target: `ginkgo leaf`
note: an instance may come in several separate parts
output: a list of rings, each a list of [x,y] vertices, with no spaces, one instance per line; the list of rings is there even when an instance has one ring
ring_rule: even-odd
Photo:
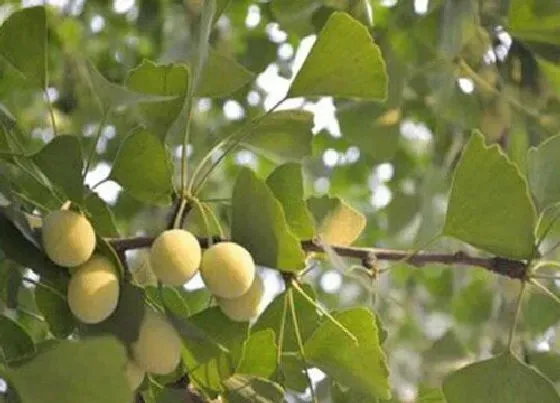
[[[361,234],[365,228],[367,220],[365,216],[341,199],[337,197],[332,197],[325,195],[321,197],[313,197],[307,200],[308,207],[313,214],[316,222],[316,231],[323,241],[329,244],[334,244],[344,246],[351,245]]]
[[[560,397],[551,382],[534,369],[522,363],[512,353],[507,352],[488,360],[476,362],[453,373],[446,378],[443,383],[443,392],[448,403],[495,402],[522,403],[532,402],[547,403],[560,403]]]
[[[289,97],[310,96],[328,96],[375,100],[383,100],[387,95],[387,88],[388,82],[385,63],[382,58],[380,50],[374,42],[366,27],[346,13],[340,12],[334,12],[324,26],[303,65],[293,81],[288,94]]]
[[[489,146],[485,145],[483,136],[475,131],[466,146],[455,170],[446,218],[443,231],[445,235],[453,236],[474,246],[500,256],[515,259],[529,259],[535,254],[535,240],[534,229],[536,222],[536,211],[529,192],[527,182],[522,176],[517,168],[500,149],[498,145]]]

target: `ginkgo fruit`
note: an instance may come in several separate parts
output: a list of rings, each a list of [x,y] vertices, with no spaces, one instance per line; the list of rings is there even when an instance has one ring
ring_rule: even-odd
[[[84,263],[91,257],[96,245],[95,231],[88,219],[81,214],[70,210],[57,210],[49,213],[43,220],[42,233],[42,240],[43,248],[48,257],[55,263],[64,267],[73,267],[78,266]]]
[[[255,277],[255,264],[251,255],[245,248],[233,242],[221,242],[209,248],[203,255],[200,269],[202,278],[208,289],[214,296],[222,298],[236,298],[241,296],[248,291]]]
[[[111,315],[117,307],[119,296],[119,280],[115,266],[109,259],[101,255],[94,255],[85,263],[76,269],[71,276],[68,286],[67,300],[71,311],[82,323],[93,324],[101,322]]]
[[[152,270],[156,276],[162,283],[170,285],[178,286],[182,285],[191,279],[196,273],[200,265],[202,252],[198,241],[190,232],[180,229],[171,229],[163,232],[156,238],[151,248],[150,258],[151,262]]]
[[[136,390],[140,385],[145,377],[146,371],[137,364],[133,360],[129,360],[126,364],[125,369],[125,375],[129,384],[129,385],[132,390]]]
[[[264,291],[263,281],[260,276],[256,275],[252,284],[247,292],[239,297],[231,299],[217,298],[218,304],[222,312],[232,320],[240,322],[249,321],[257,316],[259,312],[260,305]]]
[[[182,342],[174,327],[169,323],[165,317],[147,308],[141,325],[137,341],[133,344],[132,349],[135,361],[148,372],[159,374],[167,374],[173,371],[177,366],[181,359]]]

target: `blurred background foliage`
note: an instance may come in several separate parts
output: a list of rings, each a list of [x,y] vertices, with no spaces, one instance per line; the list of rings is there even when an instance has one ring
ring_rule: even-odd
[[[260,0],[219,0],[219,17],[211,33],[211,47],[255,73],[255,79],[225,98],[198,98],[194,106],[189,160],[193,165],[220,139],[282,98],[323,24],[333,11],[345,10],[367,26],[385,58],[390,81],[387,102],[336,101],[330,98],[292,99],[281,107],[314,112],[313,156],[304,158],[290,154],[290,144],[281,155],[262,154],[250,148],[239,148],[213,173],[202,194],[228,229],[228,200],[240,165],[250,166],[264,179],[280,161],[296,161],[304,163],[306,195],[330,193],[341,197],[368,217],[368,227],[357,244],[367,246],[445,250],[469,249],[467,245],[446,238],[426,245],[441,229],[453,167],[472,129],[480,129],[488,143],[497,143],[523,173],[526,169],[526,151],[557,132],[560,127],[560,2],[549,0]],[[106,176],[126,133],[141,121],[141,112],[133,108],[117,108],[103,125],[102,112],[80,66],[88,58],[107,80],[125,84],[132,70],[146,59],[161,63],[189,61],[196,50],[192,31],[203,1],[199,0],[49,0],[49,86],[47,96],[24,80],[0,59],[0,120],[4,126],[16,125],[28,152],[38,151],[53,135],[45,97],[52,101],[58,132],[81,136],[83,150],[89,150],[101,123],[103,132],[87,182],[91,186]],[[518,282],[494,276],[480,269],[432,265],[418,269],[399,263],[375,282],[358,270],[344,273],[327,262],[308,272],[304,279],[315,286],[320,301],[332,309],[373,303],[388,335],[384,345],[389,357],[395,400],[433,399],[429,388],[440,384],[443,374],[477,357],[482,358],[503,349],[512,317]],[[532,294],[526,301],[520,332],[525,338],[523,356],[558,382],[558,361],[560,308],[544,296]],[[164,226],[168,207],[138,202],[110,181],[96,187],[99,194],[111,208],[121,235],[157,234]],[[22,278],[6,275],[0,281],[3,304],[18,311],[18,321],[39,341],[47,332],[36,307],[34,294],[22,286],[17,293],[4,291]],[[35,209],[25,199],[42,200],[39,187],[24,173],[1,166],[0,193],[17,185],[22,205]],[[19,8],[43,3],[37,0],[2,0],[0,7],[0,23]],[[178,167],[181,152],[179,135],[167,136],[168,149]],[[275,271],[266,276],[269,299],[280,290]],[[329,396],[330,386],[317,374],[317,391],[321,402]],[[553,229],[541,247],[546,251],[560,239],[560,228]],[[141,263],[142,254],[131,254],[131,260]],[[13,264],[0,259],[0,267]],[[55,207],[45,196],[46,207]]]

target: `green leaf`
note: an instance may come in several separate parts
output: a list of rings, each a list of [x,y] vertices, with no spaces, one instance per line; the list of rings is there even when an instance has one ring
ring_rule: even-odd
[[[548,351],[534,352],[530,352],[526,355],[528,356],[527,360],[529,364],[535,367],[551,381],[555,383],[560,381],[560,354],[554,352]]]
[[[262,377],[269,379],[275,373],[277,365],[276,361],[277,357],[277,346],[275,342],[275,334],[273,330],[269,329],[258,332],[253,332],[250,336],[244,343],[240,361],[235,373]]]
[[[392,160],[396,153],[398,147],[400,134],[401,110],[393,108],[388,110],[377,102],[359,102],[345,101],[337,103],[336,115],[340,126],[341,133],[351,144],[359,147],[360,152],[371,158],[374,162],[379,163]]]
[[[558,226],[560,223],[560,203],[554,203],[543,210],[539,217],[537,224],[536,234],[537,242],[540,242],[544,239],[551,234],[555,234],[558,230]]]
[[[195,338],[185,334],[181,335],[185,338],[183,358],[191,380],[204,389],[213,392],[223,391],[222,381],[232,375],[234,368],[233,364],[238,361],[241,351],[243,342],[247,336],[248,324],[230,321],[218,307],[211,307],[189,318],[189,323],[202,331],[206,339]]]
[[[120,147],[111,171],[110,178],[117,182],[134,197],[142,201],[163,204],[170,203],[173,190],[172,177],[172,170],[164,144],[161,139],[143,129],[139,129],[126,137]]]
[[[53,290],[40,286],[36,287],[35,292],[35,298],[38,309],[43,314],[52,334],[56,337],[62,339],[66,338],[74,329],[76,324],[74,317],[70,311],[66,297],[67,284],[59,282],[58,287]]]
[[[369,396],[373,396],[383,399],[389,399],[391,395],[388,378],[389,373],[384,352],[381,348],[374,314],[366,308],[360,307],[332,315],[357,338],[358,344],[353,343],[341,329],[330,321],[326,320],[314,333],[304,345],[307,360],[312,364],[346,386],[353,388]]]
[[[160,96],[134,91],[120,85],[108,81],[95,67],[91,62],[85,60],[85,65],[92,91],[97,95],[102,104],[104,110],[107,111],[120,106],[124,107],[131,106],[144,102],[157,102],[173,100],[176,96]]]
[[[36,248],[34,244],[23,235],[10,220],[9,221],[1,211],[0,213],[0,250],[2,250],[7,258],[16,262],[23,266],[31,269],[42,276],[48,277],[57,277],[62,273],[67,273],[67,270],[56,265],[49,260],[43,252]]]
[[[248,332],[248,324],[241,322],[234,322],[222,313],[219,307],[215,306],[207,309],[197,314],[190,317],[191,322],[205,333],[206,337],[214,343],[226,348],[232,353],[240,353],[243,341],[246,339]]]
[[[21,403],[34,403],[38,402],[53,403],[73,403],[77,401],[86,403],[127,402],[132,401],[132,393],[127,382],[124,369],[127,359],[125,348],[121,343],[112,338],[99,338],[80,342],[70,341],[61,341],[39,353],[35,358],[24,364],[8,371],[8,377],[21,399]]]
[[[286,218],[287,223],[294,234],[301,239],[311,239],[314,235],[314,223],[311,215],[304,200],[304,189],[302,169],[301,164],[290,163],[277,167],[268,177],[266,183],[272,191],[277,199],[282,205]]]
[[[11,361],[28,357],[35,352],[35,346],[31,337],[21,325],[13,320],[4,315],[0,315],[0,350],[3,354],[4,359],[9,362]]]
[[[505,353],[488,360],[477,362],[451,374],[443,381],[443,392],[448,403],[475,402],[500,402],[517,403],[536,402],[547,403],[560,402],[560,397],[550,382],[535,370],[522,363],[510,353]]]
[[[560,322],[560,304],[548,295],[546,295],[535,289],[531,288],[528,297],[523,307],[523,312],[524,324],[530,329],[538,333],[544,333],[546,330]],[[560,296],[557,292],[553,292],[557,295]]]
[[[127,87],[135,91],[146,94],[177,97],[174,99],[160,102],[140,103],[138,107],[140,117],[147,127],[161,139],[165,139],[166,135],[171,127],[182,111],[184,99],[187,93],[190,82],[189,70],[186,65],[174,63],[170,64],[158,64],[145,60],[137,67],[131,71],[127,80]]]
[[[308,387],[308,380],[306,372],[306,363],[304,363],[300,356],[292,352],[291,353],[282,355],[281,360],[281,372],[278,376],[282,381],[282,385],[286,388],[302,393],[304,393]],[[287,320],[289,323],[293,321]]]
[[[395,192],[391,201],[387,207],[388,231],[391,234],[396,234],[405,228],[414,218],[420,209],[421,203],[418,193],[408,194],[400,192]]]
[[[440,27],[440,37],[439,50],[450,60],[459,54],[464,47],[471,41],[476,34],[480,25],[478,16],[480,12],[477,3],[468,1],[466,2],[453,0],[444,3],[442,7],[442,23]]]
[[[452,310],[454,318],[460,322],[476,325],[479,325],[488,321],[490,317],[492,308],[492,303],[494,296],[494,292],[489,285],[490,280],[488,276],[480,278],[475,278],[465,287],[455,293],[452,302]]]
[[[557,96],[560,95],[560,65],[550,62],[543,58],[537,56],[536,59],[540,69],[548,81],[551,86],[551,89],[555,92]]]
[[[378,47],[374,43],[366,27],[345,13],[341,12],[334,12],[324,26],[303,65],[293,81],[288,94],[289,97],[310,96],[328,96],[376,100],[384,100],[387,95],[388,82],[385,64]]]
[[[301,162],[301,159],[312,154],[312,142],[313,114],[307,111],[297,110],[286,110],[273,112],[259,123],[257,127],[254,128],[252,133],[242,142],[244,146],[270,159],[275,162]]]
[[[46,48],[47,26],[45,8],[40,6],[36,7],[25,8],[12,14],[4,23],[0,28],[0,55],[12,66],[20,72],[28,81],[42,89],[46,87]]]
[[[252,332],[259,332],[271,328],[276,336],[275,344],[278,345],[284,305],[284,300],[286,292],[280,294],[270,303],[252,328]],[[303,342],[307,340],[318,326],[319,318],[316,308],[303,298],[300,293],[293,293],[294,303],[295,308],[298,318],[306,318],[299,321],[299,329]],[[295,352],[299,351],[292,320],[290,320],[289,311],[285,320],[283,343],[283,352]],[[315,293],[313,288],[309,285],[303,285],[302,287],[306,294],[315,300]]]
[[[271,403],[280,403],[284,401],[284,392],[280,385],[263,378],[235,374],[223,382],[226,389],[224,394],[227,403],[244,403],[248,402]]]
[[[560,168],[560,163],[557,157],[560,150],[560,134],[547,139],[537,147],[531,148],[528,153],[528,177],[530,186],[540,210],[543,210],[553,204],[560,201],[560,185],[557,179],[557,173]]]
[[[541,4],[544,2],[533,0],[511,0],[508,16],[508,28],[512,35],[526,41],[533,41],[560,45],[559,32],[560,34],[560,9],[551,7],[554,2],[547,2],[546,12],[544,14]]]
[[[248,168],[243,168],[239,174],[233,190],[232,201],[232,212],[231,235],[233,240],[248,249],[257,264],[286,271],[297,271],[304,267],[304,254],[299,241],[290,231],[281,205],[267,185],[262,181]],[[256,222],[260,223],[258,226],[252,225]]]
[[[458,338],[454,330],[448,330],[444,335],[433,343],[422,355],[425,362],[435,363],[435,365],[441,365],[444,363],[454,363],[464,359],[468,356],[468,351]]]
[[[9,262],[8,260],[4,259],[0,252],[1,261],[0,259],[0,304],[4,303],[6,308],[14,309],[17,308],[18,301],[17,300],[19,289],[22,284],[22,279],[23,275],[17,264]]]
[[[186,318],[190,316],[190,311],[189,307],[187,303],[184,299],[180,290],[174,287],[168,286],[161,286],[161,289],[157,291],[159,292],[163,298],[163,301],[166,307],[172,312],[176,315],[180,317]]]
[[[533,257],[535,252],[535,242],[534,229],[536,218],[536,212],[528,190],[527,183],[517,168],[500,149],[498,145],[485,146],[483,136],[479,133],[474,133],[467,144],[455,170],[451,193],[443,232],[479,248],[502,257],[517,259],[527,259]],[[506,194],[508,202],[503,202]]]
[[[305,35],[313,32],[312,18],[315,13],[323,5],[323,1],[311,0],[276,0],[271,3],[271,10],[275,17],[284,29],[287,29],[295,32],[301,35]]]
[[[188,393],[186,389],[165,388],[161,392],[157,394],[157,398],[156,403],[171,403],[186,402],[190,402],[191,398]]]
[[[77,203],[82,203],[84,195],[84,186],[82,180],[83,160],[81,147],[79,138],[75,136],[67,135],[56,137],[31,158],[33,161],[51,181],[55,185],[63,190],[68,198]]]
[[[312,213],[315,219],[317,231],[322,240],[330,244],[345,246],[352,244],[361,234],[365,228],[367,221],[365,216],[360,212],[356,210],[340,198],[326,195],[320,197],[312,197],[307,200],[307,206]]]
[[[10,131],[15,128],[17,123],[16,119],[10,111],[6,108],[4,104],[0,102],[0,126],[6,131]],[[0,142],[0,144],[7,142],[6,135],[7,137],[7,132],[3,132],[2,136],[0,136],[4,138]],[[2,147],[6,147],[5,143]],[[8,150],[12,150],[9,147]]]
[[[208,57],[204,68],[201,73],[200,82],[194,94],[198,97],[224,97],[234,92],[246,84],[253,79],[254,74],[238,63],[234,60],[210,48],[208,50]]]
[[[361,403],[379,403],[379,399],[375,397],[366,395],[360,392],[342,385],[339,382],[333,381],[330,389],[333,402],[334,403],[360,402]]]
[[[165,305],[174,313],[180,317],[187,317],[198,313],[204,310],[208,307],[212,297],[207,288],[202,288],[189,291],[181,287],[175,287],[163,286],[161,289],[161,294],[159,288],[155,286],[146,286],[144,289],[151,301],[156,301],[163,310],[163,303],[160,296],[163,295],[165,301]]]
[[[443,392],[440,388],[432,388],[420,387],[418,392],[417,403],[446,403],[446,401]]]
[[[85,200],[85,206],[87,210],[89,218],[97,234],[102,237],[118,238],[119,234],[113,213],[108,205],[95,193],[89,193]]]

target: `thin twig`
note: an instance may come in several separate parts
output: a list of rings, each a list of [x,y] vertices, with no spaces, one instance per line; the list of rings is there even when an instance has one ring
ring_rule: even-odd
[[[293,288],[288,288],[287,293],[289,300],[289,302],[294,330],[300,353],[305,369],[305,375],[310,388],[311,395],[313,403],[317,403],[318,401],[315,394],[313,383],[309,375],[308,371],[309,367],[305,354],[302,337],[300,332],[299,327],[293,294]]]
[[[285,329],[288,304],[288,293],[286,292],[284,296],[283,303],[283,309],[280,324],[278,335],[278,347],[276,360],[277,364],[278,374],[284,375],[282,367],[282,361],[284,346]]]
[[[508,350],[511,351],[514,337],[517,326],[519,320],[522,304],[522,302],[526,287],[526,282],[522,280],[520,290],[517,298],[516,305],[516,309],[514,319],[511,325],[508,338]]]
[[[560,280],[560,275],[556,275],[538,274],[532,274],[528,276],[530,277],[529,278],[537,279],[550,280]]]
[[[200,190],[209,176],[225,157],[231,153],[239,144],[253,134],[260,123],[278,108],[287,98],[285,97],[280,100],[267,111],[252,120],[247,124],[238,129],[214,146],[201,160],[195,170],[191,179],[188,192],[190,194],[197,195]],[[207,171],[200,175],[201,179],[197,181],[199,174],[215,152],[226,145],[226,149],[209,168]],[[246,128],[247,132],[243,132]]]
[[[58,136],[55,119],[53,107],[49,96],[48,90],[49,89],[45,88],[44,93],[50,118],[54,137]]]
[[[92,145],[90,149],[86,160],[84,169],[82,177],[85,180],[94,158],[98,143],[109,116],[111,110],[107,108],[103,113],[101,120],[99,123],[98,129],[96,134]]]
[[[473,256],[461,251],[447,253],[426,251],[414,251],[394,249],[380,248],[355,247],[331,245],[330,248],[340,256],[359,260],[363,262],[367,261],[374,256],[378,261],[402,261],[410,265],[419,267],[429,264],[436,263],[450,265],[459,265],[480,267],[501,275],[516,279],[526,279],[528,268],[527,262],[497,256],[489,257],[483,257]],[[155,237],[138,237],[134,238],[107,239],[115,250],[141,249],[151,246]],[[301,242],[302,249],[308,252],[324,252],[323,247],[317,242],[313,240],[305,240]],[[208,247],[208,241],[206,237],[198,239],[203,248]],[[212,239],[213,243],[228,241],[215,235]]]

